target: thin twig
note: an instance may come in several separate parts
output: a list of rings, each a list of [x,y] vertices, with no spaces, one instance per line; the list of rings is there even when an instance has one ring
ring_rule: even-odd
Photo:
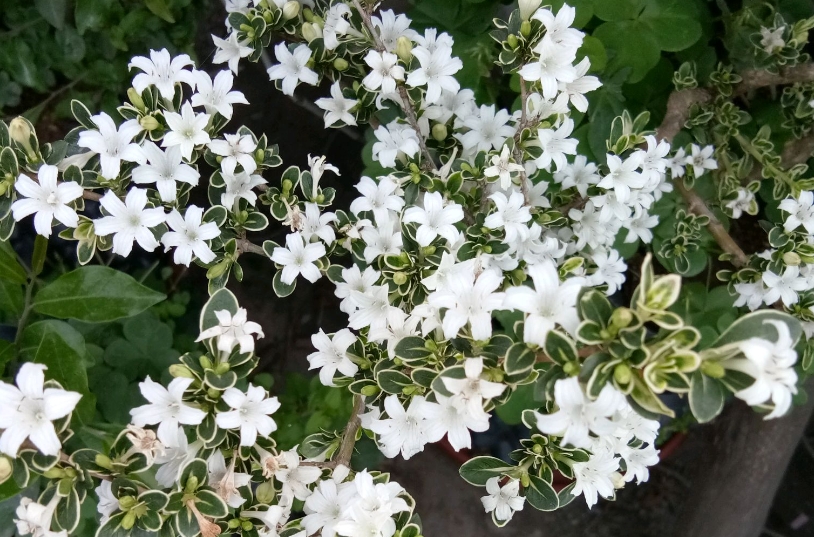
[[[335,459],[334,458],[335,465],[343,465],[348,466],[353,453],[356,440],[356,436],[358,431],[361,426],[361,422],[359,415],[364,409],[364,398],[360,395],[355,395],[354,400],[354,405],[352,410],[352,414],[344,430],[342,440]]]
[[[253,243],[247,239],[243,238],[237,238],[236,241],[237,247],[237,251],[241,253],[252,253],[264,256],[266,256],[265,250],[260,246]]]
[[[99,194],[90,190],[84,190],[82,196],[84,198],[82,199],[99,202],[102,196]]]

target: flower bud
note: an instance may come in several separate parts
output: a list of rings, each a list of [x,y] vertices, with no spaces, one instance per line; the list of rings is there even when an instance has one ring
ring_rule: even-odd
[[[313,22],[314,18],[314,14],[312,10],[308,7],[303,8],[303,15],[304,19],[308,22]]]
[[[214,370],[216,374],[220,376],[224,374],[230,370],[230,364],[227,362],[222,362],[218,364],[217,364]]]
[[[301,30],[304,37],[309,44],[316,39],[322,37],[322,33],[320,28],[314,23],[304,23]]]
[[[230,520],[229,520],[227,524],[227,528],[234,530],[240,527],[242,522],[239,518],[234,518]],[[268,502],[264,502],[262,503],[266,503]]]
[[[54,467],[46,471],[42,474],[45,478],[50,479],[61,479],[65,476],[65,472],[62,468]]]
[[[147,115],[139,119],[139,123],[147,132],[152,131],[160,127],[160,123],[158,121],[155,117],[151,115]]]
[[[110,458],[102,454],[96,454],[94,461],[97,466],[104,468],[109,470],[112,469],[112,462]]]
[[[445,124],[440,123],[436,123],[432,128],[432,136],[436,141],[441,142],[446,139],[448,134],[448,130]]]
[[[614,379],[618,384],[623,386],[628,384],[632,378],[632,373],[630,367],[625,364],[621,363],[616,365],[613,373]]]
[[[529,487],[530,484],[530,480],[529,476],[527,472],[523,472],[521,475],[520,482],[521,480],[521,485],[525,488]]]
[[[563,370],[566,374],[570,376],[574,376],[579,373],[579,365],[573,362],[566,362],[563,366]]]
[[[261,163],[264,161],[265,157],[265,150],[260,148],[259,148],[255,151],[254,156],[254,158],[256,162]]]
[[[701,370],[703,374],[711,378],[719,379],[724,377],[726,373],[725,369],[719,362],[707,360],[701,363]]]
[[[273,22],[273,17],[272,12],[268,11],[265,11],[262,16],[264,20],[267,24],[269,24]]]
[[[300,11],[300,3],[294,0],[289,0],[283,7],[282,11],[284,20],[290,20],[298,16]]]
[[[143,111],[147,109],[141,96],[135,88],[131,87],[127,91],[127,95],[130,101],[138,110]]]
[[[519,7],[521,15],[521,18],[524,22],[530,19],[540,6],[543,0],[519,0]]]
[[[124,511],[128,511],[138,503],[136,498],[132,496],[126,495],[128,496],[122,496],[118,501],[120,509]]]
[[[791,251],[793,252],[787,252],[783,254],[783,260],[786,265],[793,266],[797,266],[801,264],[801,258],[798,253]]]
[[[182,364],[172,364],[169,368],[170,375],[176,378],[180,377],[183,378],[195,378],[189,368]]]
[[[271,504],[275,497],[275,490],[272,481],[267,481],[260,484],[257,488],[255,493],[255,497],[258,502],[265,504]]]
[[[213,367],[213,363],[210,358],[210,357],[206,355],[203,355],[199,357],[199,363],[205,370],[214,368]]]
[[[220,398],[221,394],[221,393],[218,389],[212,388],[208,388],[206,393],[209,398],[212,399],[216,400]]]
[[[362,395],[367,397],[377,395],[380,391],[379,387],[374,385],[367,385],[369,386],[364,386],[361,390]]]
[[[207,270],[207,279],[214,279],[219,277],[225,273],[229,265],[229,261],[227,259],[223,259],[222,261],[211,267]]]
[[[539,444],[534,444],[533,448],[532,446],[532,451],[536,454],[541,454],[543,450],[543,447]]]
[[[135,511],[128,511],[121,520],[120,527],[124,530],[128,530],[132,529],[135,524],[137,516]]]
[[[406,273],[402,271],[399,271],[394,274],[393,279],[394,283],[399,286],[403,285],[408,281],[408,277]]]
[[[515,49],[518,45],[518,41],[517,36],[513,34],[509,34],[507,38],[507,41],[510,47],[510,48]]]
[[[31,124],[20,115],[9,122],[9,132],[11,139],[24,148],[30,159],[36,162],[36,153],[33,149],[30,143],[30,138],[32,133]]]
[[[520,28],[520,32],[523,37],[528,37],[531,31],[531,23],[527,20],[522,22]]]
[[[633,315],[631,311],[627,308],[622,307],[617,309],[612,313],[609,325],[618,329],[624,328],[630,325],[633,320]]]
[[[194,475],[190,475],[187,480],[184,490],[185,493],[192,493],[198,488],[199,482],[198,478]]]
[[[284,194],[286,194],[291,191],[293,187],[293,183],[290,179],[286,179],[282,181],[282,190]]]
[[[12,464],[9,458],[4,456],[0,456],[0,484],[4,482],[11,476],[13,471]]]
[[[412,58],[412,43],[410,39],[404,36],[400,36],[397,40],[396,47],[396,53],[401,60],[406,63],[409,63]]]
[[[349,63],[344,59],[340,57],[338,57],[334,60],[333,64],[334,68],[338,71],[342,72],[348,69],[349,65]]]
[[[251,521],[246,520],[241,522],[241,526],[242,530],[247,532],[253,530],[254,526]]]

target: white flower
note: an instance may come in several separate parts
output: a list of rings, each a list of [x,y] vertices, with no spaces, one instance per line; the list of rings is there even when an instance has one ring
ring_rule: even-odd
[[[227,468],[223,453],[220,449],[216,449],[212,454],[207,461],[208,477],[208,483],[223,500],[232,508],[237,508],[247,501],[241,495],[238,489],[249,485],[251,477],[248,473],[234,472],[235,461],[234,457]]]
[[[587,197],[587,188],[598,183],[600,178],[597,172],[597,166],[593,163],[589,163],[584,155],[577,155],[572,163],[567,165],[563,168],[558,170],[554,173],[554,179],[557,183],[561,183],[563,189],[575,187],[582,197]]]
[[[355,263],[351,267],[342,269],[342,276],[343,282],[339,282],[335,283],[336,287],[334,294],[338,298],[342,299],[340,305],[340,310],[346,313],[351,313],[358,308],[351,293],[355,292],[362,294],[369,292],[379,279],[380,273],[370,266],[366,266],[363,273]]]
[[[205,113],[195,114],[191,104],[187,101],[182,106],[181,113],[167,112],[164,115],[170,130],[166,133],[162,142],[162,147],[170,147],[179,146],[183,157],[190,161],[195,146],[209,143],[211,140],[206,128],[211,116]]]
[[[732,217],[735,219],[740,218],[744,211],[745,212],[750,213],[755,197],[753,192],[745,188],[737,188],[737,197],[724,205],[732,211]],[[781,203],[781,209],[782,207],[782,202]]]
[[[372,148],[372,157],[374,161],[379,161],[383,167],[395,167],[396,159],[406,156],[411,158],[417,154],[420,150],[417,133],[409,126],[400,124],[395,122],[392,122],[386,126],[381,125],[373,132],[377,139]]]
[[[103,236],[114,234],[113,241],[113,252],[125,257],[129,255],[132,250],[134,240],[146,251],[153,251],[159,244],[150,228],[157,226],[165,221],[165,214],[162,208],[146,208],[148,203],[146,189],[131,188],[123,203],[113,191],[107,191],[100,201],[101,205],[109,215],[93,221],[96,235]]]
[[[482,379],[483,367],[483,358],[467,358],[464,362],[464,378],[442,377],[442,381],[447,390],[452,394],[452,403],[460,409],[465,411],[471,416],[477,416],[483,413],[483,405],[487,401],[502,394],[507,386],[502,384]]]
[[[765,27],[761,27],[760,30],[761,37],[760,44],[765,52],[768,54],[772,54],[777,51],[783,49],[786,45],[786,41],[782,38],[786,28],[785,25],[777,28],[771,29]]]
[[[232,90],[234,79],[232,72],[228,70],[218,72],[213,81],[207,72],[199,71],[193,71],[196,93],[190,98],[192,106],[197,107],[204,106],[208,115],[218,113],[226,119],[232,119],[234,104],[249,104],[242,92]]]
[[[331,126],[338,122],[353,126],[357,124],[354,114],[350,112],[359,102],[355,99],[349,99],[344,97],[340,84],[336,81],[330,88],[331,98],[321,98],[316,100],[315,103],[318,107],[326,111],[324,119],[326,128]],[[333,7],[340,6],[348,7],[344,4],[337,4]]]
[[[189,444],[183,427],[177,427],[174,431],[170,431],[168,439],[170,443],[164,451],[156,456],[155,462],[159,467],[156,473],[156,481],[163,487],[174,487],[180,476],[181,472],[186,464],[195,459],[198,452],[203,446],[203,442],[199,439]]]
[[[589,281],[591,285],[608,285],[607,295],[613,295],[624,283],[626,278],[625,273],[627,269],[627,265],[616,250],[612,249],[608,251],[598,251],[592,255],[593,262],[597,265],[597,269],[595,273],[591,275]]]
[[[180,146],[169,147],[166,151],[162,151],[156,144],[150,141],[145,141],[142,147],[142,151],[148,163],[143,164],[134,169],[132,173],[132,181],[137,184],[148,184],[155,183],[161,200],[168,203],[175,202],[177,194],[177,181],[194,186],[198,185],[200,174],[196,169],[182,161]]]
[[[692,167],[695,177],[700,177],[708,170],[714,170],[718,168],[716,160],[712,156],[714,151],[714,147],[710,145],[705,146],[703,149],[699,146],[692,143],[691,148],[692,155],[686,157],[686,164]]]
[[[784,228],[786,232],[794,231],[802,225],[808,234],[814,234],[814,192],[810,191],[802,191],[796,200],[793,198],[787,198],[780,202],[779,207],[782,211],[789,213],[784,224]]]
[[[398,38],[403,36],[412,40],[417,37],[417,33],[409,28],[411,21],[404,14],[395,15],[393,9],[379,12],[380,17],[376,16],[371,17],[372,24],[379,32],[379,37],[386,50],[391,52],[396,49]]]
[[[228,175],[233,175],[238,164],[242,166],[244,173],[251,174],[257,169],[257,163],[255,160],[254,153],[257,148],[257,144],[251,136],[247,134],[224,134],[224,140],[218,139],[213,140],[208,144],[208,148],[216,155],[224,157],[221,161],[221,167]]]
[[[504,242],[508,244],[512,243],[528,234],[528,226],[525,224],[531,220],[531,215],[528,207],[524,205],[524,199],[522,193],[515,191],[507,198],[505,194],[498,192],[489,196],[493,201],[497,210],[485,218],[484,225],[490,229],[496,229],[503,228],[505,232],[505,237]]]
[[[511,162],[511,153],[508,146],[504,145],[501,151],[500,155],[492,155],[490,161],[492,165],[484,169],[484,175],[487,177],[497,177],[500,183],[502,189],[506,190],[512,185],[512,174],[515,172],[524,172],[524,166]]]
[[[230,353],[238,345],[240,353],[254,352],[255,342],[252,335],[256,335],[258,339],[264,337],[262,329],[258,323],[247,320],[247,312],[245,308],[239,308],[233,316],[228,310],[218,310],[214,312],[219,324],[206,329],[200,333],[195,342],[218,337],[217,349],[225,353]]]
[[[229,68],[232,72],[237,73],[240,59],[247,57],[253,53],[254,49],[248,45],[249,40],[238,41],[238,31],[232,31],[226,40],[213,35],[211,36],[217,50],[212,61],[215,64],[227,63]]]
[[[471,130],[463,134],[456,133],[455,137],[460,140],[465,151],[486,151],[500,148],[508,137],[514,136],[515,128],[507,124],[511,116],[506,110],[502,109],[495,111],[495,105],[482,105],[478,111],[463,120],[463,125]]]
[[[615,492],[613,477],[619,466],[619,460],[609,451],[603,450],[591,455],[587,462],[575,463],[571,466],[575,476],[576,484],[570,494],[577,496],[581,494],[584,496],[589,509],[598,502],[598,496],[608,499],[614,498]]]
[[[752,312],[760,307],[764,299],[766,289],[761,278],[758,282],[747,282],[737,283],[733,286],[738,294],[738,297],[734,304],[735,307],[747,306]]]
[[[667,165],[670,169],[671,175],[674,178],[682,177],[685,173],[685,166],[687,162],[687,157],[684,148],[679,148],[671,159],[668,160]]]
[[[550,40],[556,46],[572,54],[581,46],[583,42],[584,34],[580,31],[571,27],[573,25],[576,14],[576,9],[564,3],[555,17],[551,9],[538,9],[531,18],[541,21],[546,29],[545,37]]]
[[[173,258],[175,263],[188,266],[192,260],[193,254],[204,263],[209,263],[217,257],[205,241],[214,239],[221,234],[216,223],[212,222],[202,223],[203,209],[190,204],[183,217],[175,208],[167,215],[166,222],[172,231],[166,233],[160,238],[166,252],[171,248],[176,247]]]
[[[328,50],[334,50],[339,46],[338,36],[344,36],[351,28],[350,24],[346,17],[351,15],[351,11],[347,4],[341,3],[336,3],[329,8],[324,17],[323,36],[324,47]]]
[[[51,456],[59,454],[61,445],[52,421],[63,418],[72,412],[81,398],[80,393],[54,388],[44,388],[45,379],[43,371],[47,369],[45,365],[27,362],[21,366],[16,377],[16,386],[0,381],[0,429],[4,429],[0,437],[0,452],[16,459],[20,446],[28,438],[42,454]]]
[[[283,93],[287,95],[293,95],[297,85],[301,82],[312,85],[316,85],[319,80],[318,74],[306,66],[311,57],[311,52],[308,46],[303,44],[297,45],[292,54],[289,50],[285,43],[280,43],[275,46],[275,55],[278,62],[280,63],[269,68],[268,73],[270,80],[282,80],[281,88]]]
[[[137,120],[133,119],[125,121],[117,128],[112,118],[104,112],[90,118],[99,129],[79,132],[78,145],[100,155],[101,176],[107,179],[115,179],[119,175],[122,161],[144,163],[144,156],[138,144],[131,142],[142,129]]]
[[[361,230],[361,237],[365,244],[363,255],[366,262],[371,263],[378,257],[384,255],[396,255],[401,251],[403,240],[400,229],[397,229],[398,223],[396,219],[390,219],[383,222],[378,222],[377,227],[368,226]]]
[[[405,460],[424,450],[427,441],[425,429],[424,406],[429,404],[423,396],[413,396],[406,411],[396,395],[388,395],[384,401],[384,407],[389,418],[377,420],[370,424],[370,429],[379,435],[378,440],[381,452],[387,457],[392,458],[401,453]]]
[[[38,170],[38,183],[32,180],[24,174],[20,174],[14,185],[18,193],[25,198],[17,199],[12,205],[13,217],[16,222],[34,213],[34,226],[37,233],[46,237],[50,237],[53,218],[57,220],[68,227],[76,227],[78,223],[78,217],[75,209],[66,205],[83,195],[84,190],[78,183],[70,181],[57,184],[58,170],[55,166],[44,164]]]
[[[344,519],[343,513],[357,496],[356,486],[353,482],[342,483],[343,478],[347,476],[347,471],[341,472],[341,480],[337,475],[344,466],[335,468],[333,478],[320,481],[317,486],[305,501],[303,509],[306,515],[302,520],[302,524],[306,531],[307,535],[319,534],[323,537],[335,537],[336,533],[335,528],[337,524]]]
[[[629,230],[623,242],[630,243],[634,242],[639,238],[645,243],[650,243],[653,239],[653,234],[651,230],[658,225],[659,219],[657,215],[651,215],[643,210],[637,209],[636,214],[622,225]]]
[[[305,217],[301,222],[301,232],[303,237],[306,242],[310,242],[312,237],[316,236],[326,244],[330,246],[336,239],[334,230],[330,225],[331,222],[335,222],[337,218],[335,214],[330,211],[320,215],[320,207],[315,203],[305,202]]]
[[[480,411],[474,413],[456,397],[446,397],[436,394],[437,404],[427,404],[424,414],[427,421],[426,432],[429,442],[436,442],[446,435],[451,446],[457,451],[471,448],[471,437],[468,431],[483,432],[489,429],[489,420],[490,414],[484,411],[481,406]]]
[[[321,478],[321,468],[314,466],[304,466],[300,464],[300,458],[295,447],[291,450],[282,452],[279,457],[282,461],[281,467],[275,471],[274,477],[283,484],[283,495],[291,495],[300,500],[306,500],[310,493],[308,486]]]
[[[349,317],[349,327],[356,330],[360,330],[365,327],[371,327],[371,331],[383,330],[387,327],[389,319],[395,316],[395,312],[399,310],[397,307],[391,305],[388,296],[388,287],[385,285],[378,285],[373,287],[366,292],[362,293],[355,291],[351,291],[351,297],[357,308]]]
[[[111,482],[103,479],[95,490],[98,499],[97,506],[97,511],[101,516],[99,522],[100,524],[104,524],[115,511],[119,509],[119,500],[112,494]]]
[[[588,101],[584,94],[597,89],[602,85],[598,78],[587,74],[590,67],[590,61],[588,57],[584,57],[575,67],[574,80],[567,82],[559,81],[558,90],[567,96],[574,108],[583,113],[587,112],[588,106]]]
[[[150,403],[129,410],[133,424],[138,427],[158,424],[157,436],[165,446],[174,447],[173,438],[180,424],[187,425],[199,425],[206,416],[205,412],[188,404],[184,403],[183,398],[184,393],[192,383],[193,379],[180,377],[173,379],[166,388],[160,384],[153,381],[148,377],[138,385],[143,396]]]
[[[534,143],[542,149],[542,154],[535,160],[535,164],[540,168],[550,171],[551,163],[555,164],[557,170],[563,169],[567,164],[566,154],[576,155],[578,141],[570,136],[573,130],[574,124],[573,120],[568,118],[556,129],[538,129],[538,140]]]
[[[649,480],[649,467],[658,464],[659,460],[659,451],[651,444],[635,448],[623,444],[619,449],[619,456],[624,460],[626,469],[624,476],[624,482],[631,482],[635,478],[638,485]]]
[[[548,332],[558,324],[574,335],[579,322],[576,307],[576,300],[583,283],[582,278],[571,278],[561,283],[556,266],[552,261],[545,261],[528,267],[528,272],[534,283],[534,289],[527,286],[514,287],[507,290],[503,308],[519,310],[529,314],[525,321],[524,330],[524,341],[543,346]]]
[[[510,479],[504,486],[500,487],[500,477],[496,476],[489,479],[486,483],[486,490],[488,495],[481,498],[484,509],[488,513],[492,512],[497,521],[508,522],[512,517],[515,511],[520,511],[524,508],[525,497],[519,495],[520,482],[516,479]]]
[[[487,340],[492,334],[491,312],[501,307],[503,302],[504,294],[496,291],[502,283],[502,274],[493,270],[486,270],[475,279],[474,273],[460,274],[448,279],[446,287],[429,294],[428,303],[438,309],[447,308],[443,318],[443,331],[446,338],[451,339],[458,335],[459,330],[469,323],[471,328],[471,337],[477,341]]]
[[[277,425],[270,415],[280,408],[280,404],[276,397],[267,398],[265,389],[249,384],[245,394],[236,388],[229,388],[223,392],[222,399],[232,410],[224,412],[218,412],[216,416],[216,424],[222,429],[240,429],[240,446],[254,446],[258,434],[266,438],[277,429]]]
[[[609,170],[609,174],[604,177],[598,184],[599,187],[614,190],[619,201],[625,204],[631,197],[631,188],[642,188],[646,183],[646,178],[635,170],[642,165],[644,158],[644,154],[635,152],[623,161],[619,156],[611,154],[607,154],[607,163]]]
[[[590,401],[585,394],[581,385],[575,376],[555,381],[554,397],[558,407],[557,411],[551,414],[534,413],[537,428],[541,433],[562,436],[562,444],[587,449],[591,448],[590,432],[600,436],[614,433],[616,426],[609,418],[625,403],[624,396],[609,383],[604,387],[595,401]]]
[[[183,82],[191,87],[195,86],[191,77],[191,72],[183,68],[195,65],[188,55],[182,54],[172,58],[166,48],[159,51],[150,50],[150,58],[139,56],[133,57],[128,65],[128,69],[137,68],[144,72],[135,75],[132,85],[140,95],[148,86],[152,85],[156,87],[163,98],[171,102],[175,94],[175,84]]]
[[[308,355],[309,370],[320,368],[319,377],[322,384],[326,386],[335,386],[333,378],[337,370],[347,377],[352,377],[358,372],[358,366],[352,362],[347,353],[348,348],[356,342],[357,338],[349,329],[343,329],[337,332],[331,338],[320,329],[318,333],[311,336],[311,342],[318,351]]]
[[[782,275],[778,275],[770,270],[768,270],[762,274],[762,279],[767,289],[764,298],[765,304],[770,305],[782,299],[783,304],[788,308],[799,301],[798,292],[809,290],[809,285],[805,278],[800,275],[800,270],[798,266],[787,266]]]
[[[778,337],[776,343],[762,338],[754,337],[741,342],[737,345],[745,357],[728,360],[721,364],[726,368],[742,372],[754,378],[754,382],[748,387],[736,392],[735,395],[751,406],[773,405],[773,409],[764,419],[777,418],[787,413],[791,406],[793,395],[797,393],[797,374],[793,367],[797,361],[797,354],[794,348],[789,329],[785,323],[769,319],[765,324],[771,324],[777,332]]]
[[[286,235],[286,247],[275,247],[270,260],[282,266],[282,272],[281,279],[284,284],[292,285],[298,276],[301,275],[312,284],[322,276],[318,266],[315,262],[326,255],[325,247],[321,242],[311,243],[306,243],[299,231]]]
[[[546,35],[533,49],[538,55],[537,60],[522,66],[518,73],[523,79],[532,82],[540,82],[544,99],[552,99],[557,95],[559,83],[573,83],[577,76],[576,71],[571,63],[574,57],[574,53],[559,46]]]
[[[437,47],[432,51],[420,46],[412,50],[413,56],[418,59],[421,67],[409,73],[406,83],[412,87],[427,86],[425,98],[427,104],[439,103],[443,90],[455,93],[459,92],[460,86],[454,75],[464,67],[460,58],[452,57],[452,49],[448,47]]]
[[[437,192],[426,192],[423,198],[423,207],[410,207],[404,213],[402,222],[407,223],[413,222],[419,224],[416,233],[416,240],[420,246],[427,246],[439,235],[450,243],[454,243],[459,233],[454,224],[464,219],[463,207],[454,202],[449,202],[444,206],[443,196]]]
[[[30,534],[34,537],[68,537],[68,533],[66,530],[56,531],[51,531],[51,524],[57,505],[61,497],[55,494],[47,506],[40,504],[27,497],[22,497],[15,513],[17,517],[14,521],[19,535],[26,535]]]
[[[397,194],[398,184],[388,177],[379,177],[378,183],[369,177],[363,176],[355,187],[362,195],[351,202],[350,209],[355,216],[364,211],[372,211],[376,221],[379,224],[390,221],[389,211],[400,212],[405,203],[404,199]]]
[[[221,204],[229,209],[234,208],[239,199],[245,199],[250,205],[254,206],[257,199],[257,195],[252,189],[267,182],[262,176],[254,174],[250,174],[245,171],[234,173],[230,173],[226,170],[222,170],[222,176],[227,190],[221,194]]]

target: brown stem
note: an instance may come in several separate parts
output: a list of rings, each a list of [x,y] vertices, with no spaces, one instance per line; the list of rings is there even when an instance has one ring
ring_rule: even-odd
[[[95,192],[88,190],[84,190],[82,195],[83,199],[97,202],[101,200],[101,195]]]
[[[801,82],[811,82],[814,78],[814,63],[803,63],[781,69],[777,75],[764,70],[748,70],[740,73],[743,79],[734,89],[733,96],[736,97],[744,95],[755,89],[771,86],[791,84]]]
[[[672,142],[672,140],[684,126],[689,116],[690,109],[696,104],[704,104],[712,100],[712,95],[708,90],[700,88],[692,88],[672,92],[668,98],[667,109],[662,123],[657,130],[657,137]]]
[[[247,239],[243,238],[236,239],[237,249],[238,252],[243,253],[247,252],[256,254],[266,256],[264,249],[260,246],[253,243]]]
[[[352,410],[352,414],[345,428],[340,446],[334,459],[335,466],[340,465],[348,466],[353,453],[356,440],[356,434],[361,426],[361,422],[359,415],[364,409],[364,398],[360,395],[355,395],[354,400],[354,405]]]

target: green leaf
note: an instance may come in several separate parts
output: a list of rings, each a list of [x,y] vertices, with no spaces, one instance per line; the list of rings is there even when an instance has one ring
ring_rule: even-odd
[[[65,389],[81,393],[82,397],[76,409],[80,419],[85,423],[91,422],[94,414],[95,398],[89,393],[87,374],[85,364],[86,348],[83,336],[71,326],[63,321],[45,320],[29,325],[23,332],[20,342],[20,353],[25,360],[43,364],[47,366],[46,378],[57,380]]]
[[[226,310],[232,315],[237,313],[239,306],[238,301],[234,294],[225,287],[213,293],[201,311],[199,327],[201,332],[207,329],[218,325],[219,322],[215,314],[216,311]]]
[[[12,318],[19,319],[24,309],[24,298],[23,289],[20,284],[6,280],[0,279],[0,312],[7,314]]]
[[[727,328],[712,345],[713,348],[735,344],[753,337],[762,338],[777,343],[779,335],[772,322],[781,322],[788,327],[793,347],[802,335],[802,327],[800,322],[789,314],[775,310],[759,310],[750,313],[738,319]]]
[[[530,484],[526,489],[526,499],[531,506],[539,510],[547,512],[556,510],[559,506],[559,500],[558,495],[550,483],[539,477],[530,474]]]
[[[602,327],[607,326],[614,309],[603,293],[595,290],[588,290],[580,295],[577,304],[577,308],[580,319],[591,321]]]
[[[166,298],[164,294],[156,292],[141,284],[125,273],[103,266],[84,266],[61,276],[53,282],[40,290],[35,297],[33,307],[39,313],[60,318],[69,318],[89,322],[105,322],[135,315]]]
[[[35,5],[39,13],[48,23],[58,29],[62,29],[64,25],[66,12],[67,3],[66,0],[35,0]]]
[[[694,3],[683,0],[650,0],[639,18],[639,20],[651,30],[656,38],[659,48],[664,51],[675,52],[689,48],[702,37],[702,28],[700,23],[697,19]]]
[[[625,68],[630,68],[630,72],[627,78],[627,82],[634,83],[643,79],[647,72],[657,64],[660,58],[660,50],[657,38],[652,30],[646,25],[638,21],[622,21],[606,22],[601,25],[593,32],[593,36],[601,40],[607,49],[612,49],[615,53],[608,63],[606,72],[613,73]],[[606,2],[597,2],[598,5]]]
[[[539,404],[534,400],[534,394],[535,384],[525,384],[517,387],[505,403],[495,408],[496,413],[505,424],[514,425],[521,423],[524,410],[539,408]]]
[[[14,251],[9,243],[4,241],[0,243],[0,279],[6,280],[20,284],[25,284],[27,280],[27,275],[26,271],[20,264]]]
[[[407,362],[424,360],[431,356],[432,352],[425,347],[425,341],[423,338],[415,336],[402,338],[396,346],[394,352],[395,356]]]
[[[578,358],[577,350],[573,341],[567,336],[556,330],[550,330],[546,336],[545,345],[545,352],[554,362],[562,366],[570,362],[577,362]]]
[[[274,275],[272,285],[274,290],[278,297],[285,297],[290,295],[295,290],[296,286],[296,279],[291,284],[287,284],[282,281],[282,270],[278,270]]]
[[[165,0],[145,0],[145,5],[151,12],[159,17],[169,23],[175,23],[175,20]]]
[[[724,406],[726,393],[723,384],[718,380],[704,375],[699,369],[692,374],[690,386],[689,400],[690,408],[694,417],[701,423],[705,423],[710,421],[716,417],[722,410]]]
[[[215,518],[220,518],[225,517],[228,513],[228,508],[225,502],[214,492],[210,490],[199,490],[196,495],[195,505],[202,514],[208,517]]]
[[[629,19],[635,19],[642,10],[646,2],[643,0],[625,0],[601,1],[594,1],[594,14],[603,21],[621,21]]]
[[[473,485],[480,486],[485,486],[488,480],[493,477],[499,476],[513,469],[513,467],[508,465],[503,461],[494,457],[486,456],[479,456],[471,459],[461,466],[459,473],[464,480]]]
[[[524,343],[514,343],[507,351],[503,369],[509,374],[513,374],[522,373],[530,370],[533,366],[536,360],[535,353]]]

